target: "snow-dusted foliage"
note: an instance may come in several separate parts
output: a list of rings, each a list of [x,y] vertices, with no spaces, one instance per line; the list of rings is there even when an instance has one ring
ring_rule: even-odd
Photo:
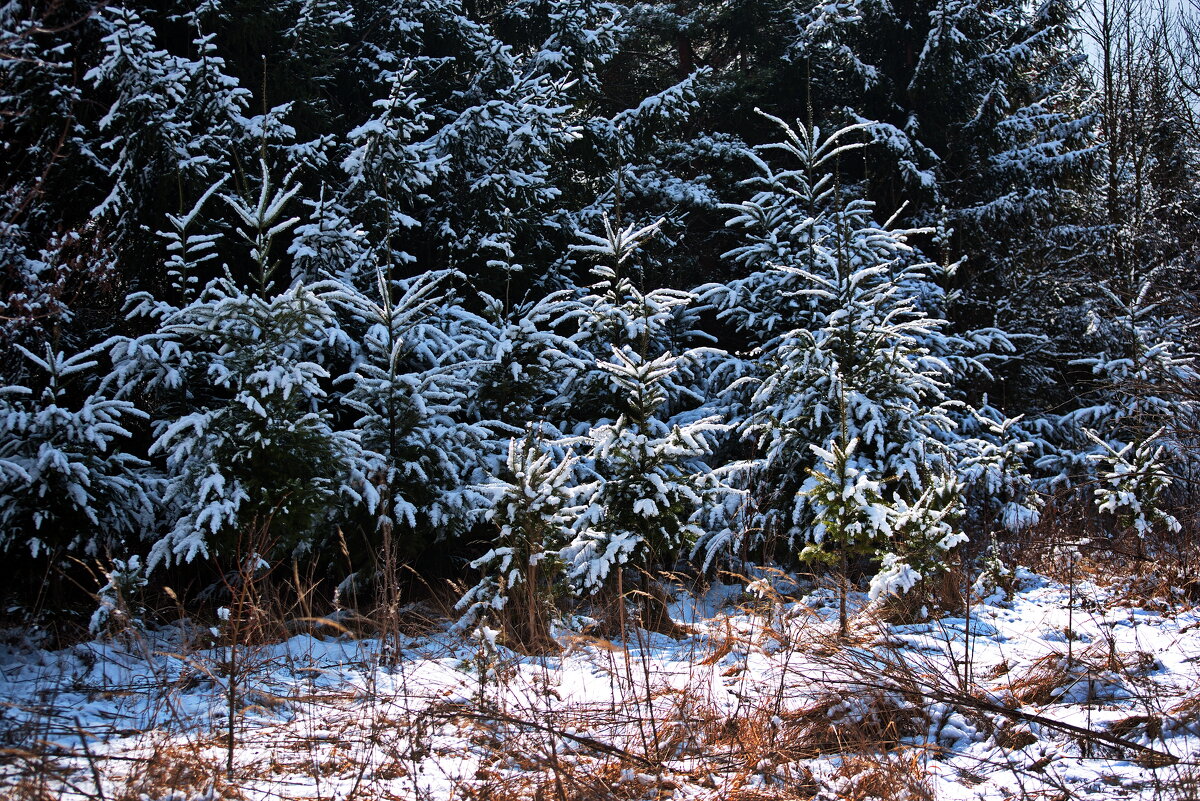
[[[5,164],[0,177],[0,296],[0,349],[19,341],[39,353],[48,341],[56,348],[78,346],[69,326],[84,303],[77,302],[80,289],[92,290],[110,274],[112,262],[93,226],[84,226],[64,212],[61,201],[96,179],[98,171],[85,154],[84,126],[74,111],[84,92],[74,79],[76,45],[69,33],[60,28],[63,3],[46,6],[13,1],[0,4],[0,108],[0,160]],[[76,168],[68,171],[52,168],[67,161]],[[66,332],[68,339],[55,339],[55,333]]]
[[[831,558],[825,549],[826,543],[837,547],[836,555],[846,555],[851,549],[870,554],[893,533],[893,520],[897,513],[884,499],[881,479],[854,465],[854,454],[859,443],[857,439],[852,439],[844,445],[834,441],[828,451],[811,444],[811,449],[819,461],[810,471],[800,490],[812,515],[812,527],[807,538],[809,542],[802,554],[820,559]]]
[[[409,64],[401,64],[399,69],[383,69],[379,81],[388,94],[374,103],[375,116],[348,132],[352,148],[340,164],[348,179],[337,209],[323,201],[314,205],[314,221],[299,229],[293,249],[300,264],[313,263],[326,274],[337,275],[349,281],[373,278],[373,264],[408,264],[415,258],[403,250],[403,235],[420,223],[412,216],[423,192],[441,171],[442,160],[434,154],[432,143],[423,139],[432,117],[422,110],[423,101],[411,87],[418,74]],[[346,215],[350,219],[338,219],[330,214]]]
[[[481,292],[483,326],[478,330],[484,341],[479,355],[483,362],[473,374],[479,389],[473,405],[475,416],[500,434],[518,434],[531,420],[560,431],[577,414],[574,395],[580,376],[586,374],[592,360],[566,332],[569,322],[578,317],[581,307],[570,290],[561,290],[536,299],[509,304]]]
[[[228,177],[222,177],[210,186],[196,201],[187,212],[180,214],[167,214],[166,218],[169,228],[158,233],[166,242],[167,257],[165,265],[167,277],[172,287],[186,304],[193,301],[201,284],[201,272],[206,264],[217,261],[216,247],[223,234],[201,232],[200,225],[205,204],[225,185]]]
[[[278,184],[273,177],[267,159],[260,156],[257,184],[249,183],[247,192],[235,194],[229,193],[220,195],[235,214],[238,236],[247,252],[244,262],[248,267],[248,280],[242,279],[260,293],[265,293],[277,278],[276,273],[279,265],[278,256],[272,249],[275,240],[299,222],[299,217],[289,216],[286,210],[289,203],[300,190],[291,170]],[[231,270],[226,266],[227,273]]]
[[[932,278],[940,272],[906,241],[919,231],[892,230],[873,221],[871,204],[857,199],[844,200],[834,167],[839,156],[856,146],[844,140],[863,126],[852,126],[822,138],[820,131],[774,119],[785,140],[760,150],[780,150],[790,158],[783,169],[755,156],[761,190],[737,210],[730,224],[746,227],[749,243],[726,254],[754,268],[746,278],[702,289],[706,300],[761,344],[749,354],[753,371],[729,390],[743,393],[748,413],[738,430],[756,442],[760,455],[742,466],[742,476],[755,501],[740,524],[767,548],[780,540],[808,557],[850,549],[871,554],[894,553],[921,563],[914,571],[928,571],[961,537],[948,526],[963,488],[957,478],[962,447],[947,389],[957,370],[943,354],[954,354],[979,371],[969,343],[950,335],[936,314],[942,293]],[[708,549],[727,546],[731,536],[715,535]]]
[[[622,228],[606,215],[602,218],[603,236],[579,230],[576,237],[582,242],[571,247],[573,251],[602,260],[590,270],[596,280],[581,299],[576,313],[577,331],[572,337],[574,343],[591,357],[590,369],[580,377],[580,386],[575,389],[576,398],[593,408],[593,417],[620,413],[627,388],[605,362],[611,362],[613,350],[637,353],[639,358],[652,360],[666,354],[681,354],[701,334],[696,330],[695,297],[691,292],[666,288],[644,290],[636,258],[644,246],[658,234],[662,220],[643,226],[631,224]],[[663,413],[675,412],[681,402],[699,399],[690,388],[693,379],[690,358],[684,358],[656,379],[663,394]]]
[[[0,346],[23,342],[36,349],[51,340],[54,331],[72,323],[75,316],[70,301],[83,288],[89,288],[111,276],[112,263],[107,253],[87,254],[70,264],[73,249],[86,249],[87,242],[77,231],[53,236],[42,247],[32,250],[27,232],[18,224],[6,221],[16,211],[10,206],[0,208],[0,266],[6,277],[5,292],[0,299]],[[16,198],[2,198],[0,202]]]
[[[578,458],[570,451],[562,455],[533,428],[522,440],[511,439],[504,471],[481,488],[493,499],[485,518],[497,528],[488,552],[470,564],[483,574],[478,583],[465,593],[456,607],[463,613],[457,625],[460,630],[499,619],[502,628],[524,648],[544,647],[549,641],[549,624],[555,616],[554,599],[563,592],[561,551],[581,510],[576,503]]]
[[[597,71],[613,56],[622,25],[618,5],[602,0],[557,0],[543,5],[516,4],[504,14],[505,20],[528,32],[526,40],[516,47],[501,39],[499,31],[466,18],[458,3],[448,4],[464,49],[459,66],[466,80],[455,88],[454,113],[431,137],[437,156],[445,159],[445,176],[429,193],[439,216],[430,230],[449,257],[494,281],[505,281],[529,268],[531,261],[551,258],[564,239],[552,221],[559,213],[569,174],[563,164],[568,148],[584,137],[582,103],[598,84]]]
[[[1165,457],[1166,446],[1155,444],[1162,430],[1149,435],[1142,443],[1131,442],[1118,450],[1093,434],[1094,438],[1106,451],[1093,457],[1099,464],[1094,496],[1099,511],[1114,514],[1123,524],[1132,528],[1139,534],[1147,534],[1154,526],[1161,526],[1172,532],[1181,531],[1181,525],[1175,517],[1161,508],[1165,493],[1173,482]]]
[[[244,528],[252,525],[267,528],[281,547],[301,546],[329,515],[348,485],[346,476],[358,448],[354,435],[333,429],[331,414],[322,404],[328,372],[319,362],[322,349],[337,343],[338,332],[326,288],[298,285],[272,299],[249,294],[224,280],[212,281],[194,302],[178,309],[143,297],[134,312],[159,320],[155,332],[116,343],[111,350],[116,368],[112,378],[124,393],[143,392],[156,399],[152,456],[163,458],[168,476],[163,512],[169,517],[169,530],[152,547],[149,565],[190,561],[232,544]]]
[[[805,291],[808,282],[801,270],[786,267],[814,265],[823,254],[828,259],[829,212],[837,200],[833,168],[841,155],[865,146],[853,138],[863,125],[843,127],[827,135],[800,125],[793,127],[778,118],[763,114],[785,138],[744,153],[757,173],[742,183],[758,190],[749,199],[727,208],[736,213],[725,224],[739,231],[744,242],[724,255],[751,270],[748,276],[701,288],[703,300],[715,308],[719,316],[753,337],[754,344],[767,348],[778,346],[777,336],[792,330],[813,327],[816,297]],[[785,164],[777,168],[759,154],[782,153]],[[825,247],[826,254],[817,253],[819,247]]]
[[[576,521],[574,538],[563,552],[570,581],[577,591],[591,593],[606,585],[616,570],[627,564],[646,570],[671,565],[702,532],[691,520],[702,504],[709,478],[704,458],[711,452],[710,438],[725,427],[712,417],[672,424],[660,418],[668,398],[671,379],[681,358],[666,354],[647,360],[631,348],[614,348],[612,358],[600,364],[622,391],[622,411],[617,421],[593,427],[587,436],[591,446],[585,457],[595,477],[587,491],[588,506]]]
[[[1034,463],[1041,455],[1054,449],[1047,440],[1046,425],[1031,424],[1021,418],[1007,418],[988,403],[985,397],[979,407],[966,409],[966,413],[958,416],[959,431],[971,452],[960,451],[958,471],[969,487],[968,512],[977,528],[1018,532],[1029,528],[1040,520],[1043,498],[1034,488]]]
[[[180,57],[160,47],[158,32],[134,6],[105,6],[99,13],[106,56],[85,75],[87,80],[112,92],[113,101],[97,126],[106,138],[93,154],[110,174],[111,190],[95,211],[116,218],[118,229],[127,234],[145,215],[162,176],[172,174],[184,185],[197,180],[209,185],[219,178],[233,149],[247,138],[249,125],[246,115],[250,93],[225,72],[226,64],[217,53],[212,35],[203,33],[198,15],[187,15],[195,31],[195,58]]]
[[[1169,308],[1157,270],[1143,276],[1126,276],[1127,291],[1119,292],[1107,282],[1100,283],[1101,297],[1092,310],[1089,334],[1104,351],[1074,363],[1090,368],[1096,385],[1078,408],[1056,418],[1058,446],[1038,461],[1059,484],[1090,478],[1096,480],[1094,495],[1098,508],[1144,535],[1155,523],[1174,529],[1179,523],[1162,509],[1175,478],[1194,469],[1198,410],[1192,389],[1200,378],[1193,353],[1183,345],[1194,337],[1195,322]]]
[[[617,2],[613,0],[295,0],[177,4],[0,1],[0,383],[3,546],[44,554],[84,551],[142,566],[244,564],[251,531],[321,571],[366,575],[408,559],[452,572],[481,554],[482,580],[462,606],[469,624],[484,610],[515,640],[542,640],[555,581],[583,596],[688,556],[708,570],[718,557],[852,559],[882,564],[875,597],[927,584],[965,533],[1033,532],[1051,492],[1066,488],[1094,499],[1108,527],[1142,533],[1189,525],[1177,506],[1198,474],[1194,320],[1198,143],[1191,105],[1172,101],[1184,85],[1134,46],[1150,34],[1103,43],[1124,58],[1093,103],[1070,0],[912,0]],[[376,584],[395,611],[399,584]]]
[[[471,401],[472,372],[477,366],[475,356],[482,346],[479,336],[481,321],[458,306],[447,286],[451,273],[434,272],[408,282],[389,282],[381,272],[372,295],[344,286],[330,296],[358,347],[349,370],[336,381],[342,391],[341,404],[354,413],[353,426],[361,450],[356,469],[366,481],[359,489],[378,525],[387,524],[405,532],[408,547],[456,535],[486,507],[486,499],[476,486],[484,460],[488,430],[466,418],[464,411]]]
[[[79,552],[95,555],[104,551],[123,552],[154,526],[155,501],[160,486],[148,464],[128,451],[129,427],[147,418],[131,401],[115,398],[96,390],[94,374],[101,346],[71,356],[48,349],[40,355],[21,349],[34,371],[32,386],[17,385],[0,388],[0,549],[27,548],[33,556]]]
[[[98,605],[89,622],[88,630],[94,634],[109,632],[115,633],[144,625],[141,617],[144,611],[138,604],[138,596],[149,583],[139,556],[135,554],[126,559],[113,559],[111,567],[104,571],[105,583],[97,592]]]

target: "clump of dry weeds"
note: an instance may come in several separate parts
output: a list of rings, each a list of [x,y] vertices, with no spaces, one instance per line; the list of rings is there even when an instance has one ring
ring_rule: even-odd
[[[821,755],[890,750],[898,747],[905,739],[923,735],[930,722],[923,709],[909,702],[898,693],[884,690],[867,690],[853,693],[831,693],[802,709],[785,713],[781,717],[797,752],[807,758]]]
[[[834,797],[844,801],[935,801],[936,796],[919,752],[910,750],[899,753],[889,754],[853,755],[843,759],[833,775],[830,785]]]
[[[242,797],[236,788],[226,783],[218,757],[209,754],[197,743],[173,743],[155,740],[146,755],[135,760],[112,801],[143,801],[147,799],[182,797],[191,798],[216,788],[221,797],[234,801]]]
[[[1153,655],[1144,652],[1120,653],[1099,642],[1069,652],[1055,651],[1034,659],[1026,669],[1009,681],[1008,687],[1014,699],[1023,704],[1043,706],[1067,700],[1088,703],[1132,696],[1129,685],[1153,669],[1157,663]]]

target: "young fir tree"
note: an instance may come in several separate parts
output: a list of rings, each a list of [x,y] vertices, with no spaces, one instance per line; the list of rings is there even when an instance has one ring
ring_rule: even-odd
[[[624,274],[640,244],[657,230],[657,224],[639,229],[614,227],[606,221],[606,236],[582,235],[586,243],[576,250],[596,254],[610,263],[593,271],[601,280],[586,299],[578,337],[586,350],[607,342],[611,356],[596,361],[596,368],[609,378],[602,386],[593,381],[591,389],[619,416],[613,421],[592,426],[586,435],[591,447],[581,456],[594,477],[586,491],[586,509],[577,519],[572,540],[561,552],[574,591],[585,594],[616,590],[623,597],[625,572],[642,587],[643,597],[642,626],[666,632],[674,630],[654,572],[669,567],[702,532],[692,521],[702,505],[709,470],[703,459],[711,452],[710,438],[725,428],[715,418],[681,415],[681,419],[671,420],[671,404],[686,396],[680,368],[689,362],[691,353],[670,351],[680,310],[691,300],[689,294],[659,290],[644,293]]]
[[[40,375],[34,386],[11,385],[0,390],[0,532],[0,549],[25,548],[35,557],[50,555],[56,559],[68,553],[122,554],[153,527],[161,483],[147,463],[128,452],[129,424],[142,422],[147,415],[128,401],[114,398],[96,390],[94,372],[102,345],[69,357],[47,349],[42,356],[20,349]]]
[[[838,559],[845,568],[851,553],[885,560],[875,594],[910,588],[913,576],[929,577],[944,565],[946,553],[962,539],[948,524],[960,508],[959,449],[964,448],[951,412],[947,385],[956,376],[947,356],[977,366],[970,343],[950,335],[936,314],[942,292],[932,278],[940,268],[923,260],[906,239],[918,232],[893,230],[872,221],[872,205],[859,199],[844,200],[836,169],[838,157],[856,146],[844,139],[861,125],[823,137],[819,130],[774,119],[785,140],[761,149],[782,151],[790,161],[779,169],[756,157],[762,190],[741,207],[732,222],[747,227],[750,243],[728,254],[757,268],[748,277],[702,290],[721,315],[760,337],[748,375],[730,390],[743,392],[748,412],[737,429],[757,444],[759,455],[742,466],[755,502],[743,526],[769,548],[772,540],[788,544],[804,557]],[[728,545],[729,536],[712,539],[709,549]]]
[[[82,101],[86,90],[76,65],[93,44],[86,21],[91,4],[69,1],[55,3],[7,2],[0,6],[0,140],[0,264],[0,361],[13,377],[20,372],[24,357],[10,345],[20,343],[39,354],[48,342],[55,350],[90,345],[102,317],[92,312],[111,303],[113,293],[102,291],[113,276],[113,260],[103,229],[88,220],[102,176],[93,156],[95,141],[89,129],[92,115]],[[82,319],[83,336],[77,335],[76,324]]]
[[[486,499],[477,488],[486,456],[487,429],[470,419],[465,409],[472,403],[473,373],[480,348],[480,319],[464,310],[448,290],[451,274],[443,271],[402,282],[388,281],[381,271],[372,296],[345,285],[330,297],[345,319],[344,329],[357,344],[348,372],[336,379],[342,390],[341,404],[357,416],[352,423],[362,450],[357,472],[367,480],[361,490],[374,517],[370,532],[379,531],[394,538],[396,553],[408,558],[433,542],[449,540],[464,532],[486,507]]]
[[[478,583],[466,592],[456,607],[464,612],[456,626],[460,631],[478,625],[498,624],[510,644],[527,652],[545,652],[557,648],[550,628],[557,614],[555,602],[564,591],[562,550],[567,543],[571,527],[583,508],[576,503],[578,458],[569,452],[562,456],[532,428],[522,440],[511,439],[505,469],[482,488],[492,499],[492,507],[486,514],[487,520],[498,528],[489,551],[470,564],[483,573]]]
[[[1176,479],[1194,469],[1193,440],[1200,412],[1191,389],[1200,378],[1195,355],[1185,344],[1194,340],[1195,321],[1173,308],[1172,299],[1158,286],[1159,270],[1139,277],[1135,273],[1114,284],[1134,285],[1134,291],[1115,289],[1109,281],[1098,284],[1103,302],[1095,304],[1088,333],[1104,351],[1074,363],[1091,368],[1095,383],[1078,408],[1055,418],[1059,445],[1038,462],[1060,484],[1096,480],[1093,495],[1100,511],[1112,514],[1118,523],[1142,536],[1158,524],[1177,531],[1180,523],[1168,512],[1169,489]]]
[[[298,285],[269,299],[248,293],[224,279],[211,282],[192,303],[179,308],[137,295],[133,316],[146,316],[159,322],[154,332],[112,346],[115,369],[109,380],[124,394],[143,393],[155,401],[151,455],[162,458],[168,471],[164,501],[169,530],[153,544],[148,565],[193,561],[197,556],[227,554],[247,526],[263,527],[283,551],[309,545],[351,483],[346,477],[358,449],[354,436],[333,429],[331,413],[323,406],[328,371],[319,363],[320,355],[340,334],[325,290]]]

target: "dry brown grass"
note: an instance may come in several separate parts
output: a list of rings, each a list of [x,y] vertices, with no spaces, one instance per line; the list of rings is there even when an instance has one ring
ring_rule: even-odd
[[[1037,573],[1067,585],[1086,580],[1109,591],[1109,603],[1161,610],[1188,609],[1200,603],[1200,538],[1197,534],[1200,516],[1177,508],[1176,514],[1186,527],[1181,534],[1156,529],[1145,534],[1112,529],[1112,522],[1099,518],[1090,499],[1078,497],[1052,498],[1044,509],[1037,525],[1017,535],[1010,535],[1001,543],[1005,563],[1024,565]]]
[[[529,760],[517,771],[484,766],[474,775],[474,782],[460,784],[454,800],[469,801],[648,801],[673,797],[681,782],[663,774],[646,773],[644,767],[619,760],[571,757],[548,759],[543,755],[541,759]]]
[[[146,756],[137,758],[132,765],[113,801],[142,801],[147,798],[169,798],[176,794],[190,798],[215,786],[222,798],[239,799],[241,795],[236,788],[226,783],[216,749],[209,754],[198,744],[184,744],[155,742]]]
[[[72,770],[62,761],[49,754],[13,748],[7,748],[0,751],[0,766],[15,769],[18,777],[6,786],[0,783],[0,795],[13,801],[57,801],[62,795],[60,788],[71,782]]]
[[[1014,698],[1021,703],[1042,706],[1056,703],[1073,688],[1081,686],[1086,687],[1087,696],[1090,701],[1096,689],[1115,684],[1130,684],[1143,676],[1157,664],[1153,655],[1143,651],[1124,653],[1114,651],[1102,642],[1089,645],[1081,644],[1071,652],[1055,651],[1034,659],[1019,675],[1010,679],[1008,686]]]
[[[923,734],[929,722],[923,711],[894,693],[880,690],[870,690],[857,693],[831,694],[804,708],[781,716],[798,753],[806,757],[833,754],[875,752],[894,749],[906,738]]]
[[[936,796],[918,751],[909,750],[900,753],[885,755],[855,755],[844,759],[835,774],[835,786],[838,798],[842,801],[936,801]]]

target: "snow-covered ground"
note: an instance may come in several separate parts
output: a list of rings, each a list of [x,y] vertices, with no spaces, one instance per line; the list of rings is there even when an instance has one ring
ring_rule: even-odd
[[[857,612],[849,641],[836,638],[837,597],[826,588],[783,594],[766,579],[750,586],[715,584],[700,598],[682,596],[672,611],[691,633],[678,641],[633,629],[625,642],[563,632],[561,656],[528,657],[449,635],[445,626],[401,637],[398,649],[385,649],[379,640],[302,634],[281,642],[238,649],[234,664],[232,765],[229,761],[229,652],[214,646],[210,630],[175,628],[109,642],[89,642],[55,652],[11,647],[0,655],[0,798],[237,799],[754,799],[783,798],[916,799],[1196,799],[1200,787],[1200,610],[1152,611],[1123,604],[1107,590],[1085,583],[1072,589],[1023,571],[1011,599],[994,597],[963,616],[910,625],[881,624],[868,608]]]

